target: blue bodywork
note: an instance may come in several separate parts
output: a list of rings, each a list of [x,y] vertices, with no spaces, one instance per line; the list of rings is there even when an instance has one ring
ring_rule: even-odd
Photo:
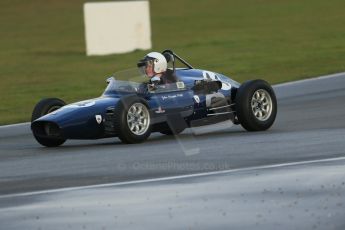
[[[215,112],[217,108],[227,107],[227,111],[225,114],[230,115],[233,113],[231,105],[240,84],[221,74],[203,70],[185,68],[187,69],[176,69],[176,75],[179,81],[185,84],[177,89],[158,92],[135,93],[131,92],[117,91],[105,92],[101,97],[75,103],[67,105],[32,122],[32,129],[36,129],[46,123],[52,123],[59,127],[61,137],[65,139],[95,139],[107,137],[116,136],[116,132],[109,129],[109,117],[116,107],[122,98],[133,94],[146,100],[148,104],[150,112],[152,124],[157,128],[152,131],[159,131],[159,126],[165,124],[170,115],[179,114],[184,120],[187,126],[191,126],[194,121],[200,121],[205,123],[216,123],[223,120],[221,112],[219,116]],[[214,108],[207,101],[211,94],[211,100],[214,95],[222,100],[226,101],[227,105]],[[201,90],[197,90],[196,85],[209,84],[215,83],[219,85],[219,89],[208,92]],[[102,119],[97,121],[96,116]],[[226,119],[231,119],[232,117],[227,116]],[[222,119],[215,119],[214,117],[220,117]]]

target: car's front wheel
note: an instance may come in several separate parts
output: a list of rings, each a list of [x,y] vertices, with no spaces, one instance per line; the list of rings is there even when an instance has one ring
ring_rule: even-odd
[[[248,81],[242,84],[238,90],[236,96],[236,112],[238,120],[242,127],[249,131],[261,131],[266,130],[271,127],[275,120],[277,112],[277,102],[275,94],[272,88],[266,81],[262,80],[251,80],[253,81]]]
[[[147,104],[145,100],[137,97],[130,97],[124,99],[120,101],[115,110],[115,116],[114,127],[118,134],[119,139],[124,143],[130,144],[143,142],[150,136],[151,132],[151,119],[149,109]]]
[[[48,98],[46,99],[42,99],[35,107],[32,114],[31,121],[32,122],[39,118],[56,110],[66,105],[67,104],[63,101],[57,98]],[[39,135],[35,133],[35,129],[32,129],[33,134],[36,140],[42,145],[48,147],[54,147],[59,146],[64,143],[67,139],[59,138],[46,137],[43,135]],[[47,123],[44,128],[44,132],[49,132],[49,130],[53,128],[53,125]]]

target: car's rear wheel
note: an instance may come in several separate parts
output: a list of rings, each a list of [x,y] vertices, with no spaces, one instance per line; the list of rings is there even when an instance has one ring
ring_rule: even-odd
[[[43,99],[38,103],[36,105],[34,109],[32,114],[31,121],[32,122],[39,118],[56,110],[66,105],[67,104],[63,101],[57,98],[46,98],[48,99]],[[54,147],[58,146],[62,144],[66,141],[66,139],[60,138],[45,137],[45,136],[36,134],[34,129],[32,129],[33,134],[36,140],[42,145],[48,147]],[[45,130],[50,128],[48,127],[49,128],[44,128]]]
[[[150,136],[151,132],[151,118],[148,106],[145,100],[134,96],[122,99],[117,106],[115,110],[115,114],[114,127],[118,134],[119,139],[124,143],[130,144],[143,142]]]
[[[254,80],[245,82],[241,85],[237,92],[236,99],[236,112],[238,120],[242,127],[249,131],[261,131],[266,130],[272,126],[275,120],[277,111],[277,102],[275,94],[272,88],[266,81],[260,80]]]

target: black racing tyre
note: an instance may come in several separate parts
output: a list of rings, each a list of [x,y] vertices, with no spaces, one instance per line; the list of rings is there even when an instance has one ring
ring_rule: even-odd
[[[34,136],[37,141],[38,142],[42,145],[48,147],[56,147],[61,145],[67,140],[65,139],[51,138],[47,138],[39,136],[36,136],[34,133]]]
[[[277,102],[275,94],[272,88],[266,81],[262,80],[250,80],[243,83],[237,91],[236,98],[236,112],[238,120],[242,127],[248,131],[261,131],[269,129],[273,124],[275,120],[277,112]]]
[[[32,122],[41,117],[62,107],[66,105],[67,104],[63,101],[57,98],[49,98],[45,99],[42,99],[35,107],[32,114],[31,121]],[[58,146],[62,144],[66,141],[65,139],[55,138],[50,138],[37,135],[36,136],[34,131],[33,130],[33,134],[36,140],[42,145],[48,147],[54,147]]]
[[[63,101],[57,98],[45,98],[47,99],[43,99],[38,103],[37,103],[34,109],[32,114],[31,121],[32,122],[37,119],[43,116],[60,108],[66,105],[67,104]]]
[[[148,104],[145,100],[136,96],[131,96],[122,98],[115,109],[114,120],[114,127],[117,133],[119,138],[123,143],[132,144],[136,143],[140,143],[146,140],[150,136],[151,132],[151,117]]]

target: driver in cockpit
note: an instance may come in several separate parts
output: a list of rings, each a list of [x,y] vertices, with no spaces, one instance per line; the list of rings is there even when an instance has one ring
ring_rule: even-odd
[[[137,65],[141,72],[146,75],[149,79],[148,85],[153,87],[157,85],[160,85],[173,83],[177,82],[177,79],[175,75],[172,70],[168,69],[167,66],[168,66],[166,58],[161,53],[157,52],[149,52],[144,58],[139,61]]]

